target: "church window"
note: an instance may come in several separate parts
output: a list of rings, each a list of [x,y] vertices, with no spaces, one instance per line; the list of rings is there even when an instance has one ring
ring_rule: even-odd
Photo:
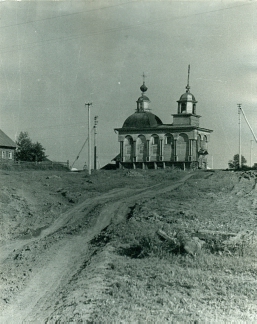
[[[201,147],[201,137],[199,134],[197,137],[197,149],[199,150]]]
[[[167,136],[166,139],[165,144],[170,144],[168,145],[172,144],[172,140],[171,136]]]
[[[153,145],[157,145],[158,143],[159,138],[156,136],[155,135],[152,139],[152,143]]]
[[[181,113],[185,113],[186,111],[186,103],[182,103],[181,106]]]

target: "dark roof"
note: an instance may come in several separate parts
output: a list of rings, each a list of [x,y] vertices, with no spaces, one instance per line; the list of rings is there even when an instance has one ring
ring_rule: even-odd
[[[110,161],[116,161],[114,162],[121,161],[121,157],[120,153]]]
[[[163,124],[159,117],[150,112],[144,112],[136,112],[132,115],[127,118],[124,123],[122,128],[144,128],[155,127]]]
[[[17,146],[14,141],[7,136],[1,129],[0,131],[0,147],[11,147],[16,148]]]
[[[100,169],[102,170],[116,170],[117,169],[117,165],[115,164],[109,163],[107,164]]]
[[[189,92],[185,92],[187,93],[182,94],[179,101],[191,101],[196,102],[194,95]]]
[[[150,103],[150,100],[147,96],[143,95],[142,96],[138,98],[137,102],[149,101]]]

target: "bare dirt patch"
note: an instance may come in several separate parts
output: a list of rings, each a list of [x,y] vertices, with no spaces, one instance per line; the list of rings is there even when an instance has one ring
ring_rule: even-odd
[[[257,177],[255,172],[236,173],[223,171],[207,172],[186,172],[175,170],[139,170],[99,171],[89,176],[83,172],[47,171],[1,171],[1,216],[0,220],[1,264],[0,271],[1,289],[0,293],[1,323],[44,322],[160,322],[205,322],[209,320],[236,322],[241,321],[256,321],[257,306],[256,283],[256,244],[255,240],[257,207],[256,185]],[[177,243],[195,237],[196,233],[203,230],[213,232],[236,233],[252,231],[254,235],[251,244],[231,247],[224,249],[219,245],[221,238],[206,241],[196,252],[189,253],[190,246]],[[158,235],[158,229],[175,239],[173,244]]]

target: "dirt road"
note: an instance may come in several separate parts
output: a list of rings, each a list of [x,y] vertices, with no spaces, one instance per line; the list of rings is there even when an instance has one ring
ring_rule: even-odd
[[[6,241],[0,246],[1,252],[0,256],[1,266],[1,271],[3,282],[1,294],[3,301],[0,305],[1,309],[0,322],[5,323],[47,322],[56,321],[67,322],[76,319],[76,313],[86,322],[94,306],[94,300],[104,287],[104,283],[101,278],[101,267],[105,261],[104,255],[93,267],[89,260],[97,252],[89,247],[89,241],[111,223],[111,219],[116,221],[123,219],[129,213],[129,207],[139,199],[144,198],[154,197],[157,191],[161,193],[173,190],[182,185],[193,174],[187,174],[184,178],[169,185],[157,184],[150,187],[126,188],[113,189],[106,193],[102,193],[79,202],[65,212],[63,212],[50,224],[34,230],[30,237]],[[62,306],[68,294],[74,294],[74,303],[63,309]],[[92,302],[84,305],[83,310],[77,307],[76,299],[86,298]],[[7,271],[11,272],[7,280],[3,274]]]

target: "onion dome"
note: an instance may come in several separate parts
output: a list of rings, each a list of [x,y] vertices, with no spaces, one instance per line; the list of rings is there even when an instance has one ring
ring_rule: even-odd
[[[147,90],[147,88],[144,81],[143,80],[143,85],[139,88],[142,92],[141,96],[140,96],[136,102],[137,102],[137,107],[136,112],[127,118],[124,123],[122,128],[133,128],[138,129],[151,128],[156,127],[163,124],[159,117],[150,112],[149,109],[150,99],[144,94]],[[145,76],[143,73],[143,77],[145,78]]]
[[[142,92],[142,93],[146,92],[148,88],[145,86],[145,82],[143,82],[143,84],[140,88],[140,89]]]
[[[142,97],[145,91],[146,92],[148,88],[146,87],[145,83],[145,79],[146,75],[144,73],[144,71],[142,76],[143,78],[143,84],[140,88],[140,89],[142,92]]]

